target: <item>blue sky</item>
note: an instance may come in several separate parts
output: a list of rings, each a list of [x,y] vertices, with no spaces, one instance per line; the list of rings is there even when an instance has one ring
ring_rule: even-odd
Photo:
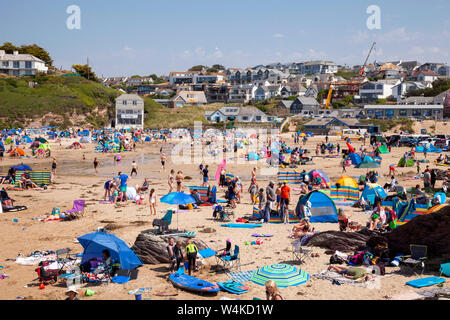
[[[136,0],[132,1],[73,0],[10,1],[0,21],[0,42],[9,41],[18,45],[36,43],[48,50],[52,56],[56,66],[68,69],[73,64],[84,64],[88,56],[93,69],[99,76],[164,74],[177,70],[182,71],[196,64],[211,65],[217,63],[230,67],[244,67],[275,62],[297,62],[320,59],[332,60],[339,64],[362,64],[373,41],[377,42],[376,49],[369,60],[412,60],[440,62],[448,62],[450,45],[450,0],[432,0],[428,1],[406,0],[385,1],[381,0],[318,0],[314,1],[292,0],[237,0],[217,1],[213,0],[171,1]],[[66,8],[73,3],[81,8],[81,30],[69,30],[66,26],[67,15]],[[381,10],[381,30],[369,30],[365,24],[369,15],[365,12],[369,5],[378,5]]]

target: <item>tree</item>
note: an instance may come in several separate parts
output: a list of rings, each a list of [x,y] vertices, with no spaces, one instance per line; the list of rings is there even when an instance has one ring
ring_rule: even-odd
[[[197,65],[192,67],[188,70],[191,71],[199,71],[199,72],[208,67],[201,65]]]
[[[96,75],[88,65],[72,65],[72,67],[75,71],[76,72],[87,79],[94,81],[99,81]]]
[[[46,63],[47,65],[51,66],[53,61],[49,53],[44,49],[36,44],[32,44],[34,45],[22,45],[19,51],[21,53],[26,54],[30,54],[40,59]]]
[[[211,67],[213,68],[208,68],[207,71],[209,73],[217,73],[219,70],[215,68]]]
[[[225,67],[223,65],[217,64],[215,64],[211,67],[217,70],[225,70]]]
[[[44,49],[36,44],[28,45],[23,45],[20,47],[18,47],[14,45],[10,42],[4,42],[4,43],[1,47],[0,45],[0,50],[4,50],[6,53],[11,54],[15,51],[17,51],[21,54],[30,54],[44,61],[47,65],[51,66],[53,61],[49,53]]]
[[[20,49],[21,48],[17,47],[10,42],[4,42],[4,43],[1,47],[0,45],[0,50],[4,50],[7,54],[12,54],[14,50],[15,51],[19,51]]]

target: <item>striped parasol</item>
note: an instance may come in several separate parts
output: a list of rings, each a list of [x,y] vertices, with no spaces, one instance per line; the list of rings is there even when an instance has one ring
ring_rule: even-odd
[[[284,264],[272,264],[274,265],[265,266],[254,271],[251,280],[255,283],[261,285],[265,285],[265,281],[272,280],[277,284],[278,287],[283,287],[296,286],[304,283],[309,280],[309,274],[302,270],[290,265]]]

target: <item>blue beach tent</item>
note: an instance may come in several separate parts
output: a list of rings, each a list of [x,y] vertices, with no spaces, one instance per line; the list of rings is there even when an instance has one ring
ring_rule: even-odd
[[[140,260],[124,241],[112,234],[101,232],[97,232],[93,233],[87,234],[78,238],[79,243],[83,246],[84,250],[81,264],[93,258],[102,257],[103,250],[110,250],[111,258],[119,262],[122,269],[133,269],[137,267],[142,266],[142,262]]]
[[[360,199],[364,199],[366,201],[371,204],[374,204],[375,199],[377,196],[384,200],[387,196],[387,195],[385,191],[379,184],[375,184],[367,183],[364,188],[362,193]]]
[[[361,163],[362,161],[361,157],[356,153],[351,153],[347,156],[346,160],[350,159],[352,164],[353,165],[357,165]]]
[[[337,212],[336,206],[331,198],[326,194],[320,191],[314,190],[306,195],[302,196],[299,200],[297,204],[296,211],[297,216],[304,216],[303,209],[309,201],[311,205],[310,211],[311,215],[309,218],[310,222],[327,222],[338,223]]]

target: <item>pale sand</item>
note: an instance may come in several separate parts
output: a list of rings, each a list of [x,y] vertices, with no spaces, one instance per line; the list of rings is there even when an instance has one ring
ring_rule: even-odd
[[[122,227],[113,231],[117,236],[132,245],[140,231],[151,228],[151,222],[154,217],[149,215],[148,198],[142,206],[130,203],[118,206],[107,204],[100,204],[98,200],[103,199],[105,177],[117,172],[120,168],[112,165],[113,154],[93,154],[93,144],[82,150],[68,150],[62,149],[70,143],[66,140],[62,145],[51,143],[53,154],[59,162],[55,189],[44,191],[9,191],[10,196],[17,201],[17,205],[28,205],[28,211],[0,214],[0,239],[1,243],[0,260],[4,268],[0,272],[9,274],[11,278],[0,280],[0,299],[15,299],[19,296],[31,299],[64,299],[65,287],[60,285],[48,286],[42,291],[36,286],[23,287],[36,282],[35,266],[22,266],[4,259],[15,258],[20,252],[26,255],[36,250],[54,250],[70,246],[75,252],[82,252],[82,247],[73,241],[78,237],[106,225],[103,221],[112,221]],[[267,224],[258,229],[233,229],[221,227],[219,222],[212,221],[212,207],[203,207],[193,212],[179,214],[178,228],[196,232],[196,237],[210,245],[212,249],[224,248],[225,239],[231,237],[234,243],[240,245],[242,270],[252,270],[265,265],[283,262],[291,263],[293,258],[289,233],[292,225]],[[314,279],[303,285],[279,289],[284,299],[380,299],[411,290],[404,282],[416,278],[396,274],[381,280],[381,289],[371,289],[347,285],[332,285],[330,281]],[[130,290],[145,287],[153,287],[152,291],[143,295],[144,299],[169,299],[151,294],[163,291],[179,293],[176,299],[218,299],[225,296],[234,298],[238,297],[222,292],[212,297],[199,295],[176,289],[166,280],[168,273],[167,265],[145,265],[139,269],[139,279],[123,284],[112,284],[89,287],[95,291],[94,297],[81,297],[81,299],[135,299],[126,293]],[[129,179],[129,185],[141,184],[144,177],[150,177],[151,187],[156,189],[158,199],[168,192],[167,176],[171,168],[182,170],[184,174],[193,177],[193,181],[186,181],[186,185],[201,185],[198,164],[188,165],[173,165],[168,157],[166,172],[161,173],[158,153],[160,145],[148,144],[139,145],[137,152],[123,153],[122,170],[129,175],[131,170],[130,159],[137,158],[139,177]],[[74,199],[87,199],[86,217],[70,222],[38,222],[30,218],[52,213],[51,208],[71,209]],[[229,164],[226,171],[242,177],[244,181],[243,203],[239,204],[235,212],[236,218],[251,213],[252,209],[247,191],[252,164],[237,165]],[[309,171],[315,168],[326,171],[333,183],[343,174],[339,163],[340,159],[318,158],[314,159],[315,165],[298,167]],[[390,180],[387,166],[397,163],[402,154],[410,148],[399,148],[383,156],[382,167],[378,169],[381,185]],[[307,264],[298,266],[312,275],[326,268],[330,256],[325,254],[323,249],[312,247],[313,251],[320,254]],[[210,266],[215,264],[214,258],[208,258],[206,267],[197,274],[200,278],[213,282],[229,280],[225,273],[210,274]],[[423,186],[421,180],[404,180],[416,174],[416,168],[396,168],[399,183],[408,188],[418,183]],[[249,292],[239,296],[240,299],[265,298],[265,288],[248,281]],[[250,235],[255,232],[276,234],[271,240],[265,240],[262,245],[244,246],[245,241],[256,240]],[[32,165],[35,170],[50,169],[52,159],[24,159],[23,163]],[[353,219],[365,225],[369,218],[359,209],[344,207],[344,211],[353,213]],[[23,161],[6,157],[1,164],[0,172],[6,173],[8,167]],[[313,225],[318,231],[338,230],[338,224],[318,223]],[[306,147],[315,155],[315,145],[325,137],[315,137],[309,139]],[[96,155],[101,161],[99,177],[93,175],[92,161]],[[347,168],[347,175],[354,176],[364,174],[366,169]],[[258,175],[259,185],[265,187],[270,178]],[[214,180],[217,164],[210,164],[210,181]],[[159,212],[172,206],[158,203],[158,219],[164,214]],[[199,233],[204,226],[216,229],[215,233]],[[60,167],[65,167],[78,175],[64,175]],[[299,192],[292,192],[292,206],[296,205]],[[293,145],[290,134],[285,134],[288,144]],[[434,160],[438,154],[429,154],[427,159]],[[177,227],[177,219],[174,215],[172,227]],[[399,268],[387,268],[388,273],[395,272]],[[86,154],[86,164],[82,163],[82,153]],[[331,142],[337,142],[339,137],[330,137]],[[217,196],[223,199],[224,192],[220,191]],[[353,142],[358,150],[361,142]],[[345,141],[339,140],[342,149]],[[85,285],[78,291],[84,292]],[[430,168],[437,168],[431,162]],[[18,219],[18,223],[13,222],[14,217]],[[144,153],[146,163],[142,162]],[[420,160],[424,155],[418,154]]]

